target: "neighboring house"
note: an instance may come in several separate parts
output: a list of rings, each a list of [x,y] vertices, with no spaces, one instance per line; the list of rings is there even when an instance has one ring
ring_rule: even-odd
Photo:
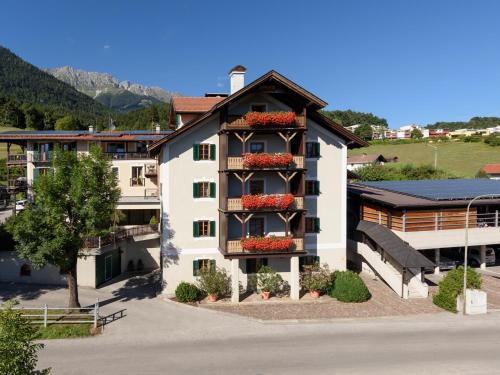
[[[217,98],[211,108],[206,108],[207,98],[172,98],[171,126],[177,130],[149,147],[151,155],[158,155],[160,170],[162,225],[161,245],[162,249],[164,292],[172,295],[180,281],[195,282],[198,269],[209,267],[222,267],[229,271],[232,278],[232,301],[239,301],[239,285],[250,288],[249,275],[255,274],[262,265],[267,264],[277,270],[290,285],[292,299],[299,298],[299,271],[301,266],[318,261],[329,265],[331,269],[346,269],[346,171],[347,149],[368,145],[364,141],[324,116],[319,112],[327,103],[275,71],[271,71],[245,86],[244,82],[245,68],[237,65],[230,73],[230,96]],[[278,112],[287,112],[281,115],[291,120],[282,125],[251,126],[245,117],[248,112]],[[286,165],[265,164],[251,165],[245,162],[251,153],[291,153],[293,161]],[[260,194],[279,195],[278,200],[284,199],[284,193],[293,195],[291,205],[281,206],[269,203],[268,208],[258,209],[250,203],[261,198]],[[241,238],[255,237],[260,242],[262,237],[274,237],[280,241],[278,248],[258,251]],[[197,111],[201,106],[206,112]]]
[[[500,180],[500,164],[488,164],[484,166],[483,166],[481,170],[487,174],[490,179]]]
[[[356,155],[348,156],[347,161],[347,169],[350,171],[354,171],[358,169],[366,166],[379,164],[382,165],[389,161],[381,154],[368,154],[364,153],[360,155]]]
[[[95,287],[124,272],[139,269],[154,269],[160,267],[159,233],[149,225],[153,215],[159,222],[160,210],[159,185],[159,172],[157,160],[148,155],[147,145],[168,135],[170,131],[130,131],[95,132],[91,127],[88,131],[16,131],[0,133],[0,142],[7,143],[7,169],[22,168],[25,174],[24,178],[8,178],[8,189],[11,194],[26,191],[29,199],[32,195],[32,184],[41,175],[50,171],[54,148],[58,146],[62,149],[76,152],[80,155],[88,154],[90,145],[98,145],[112,159],[112,167],[118,177],[121,194],[117,207],[122,217],[116,235],[88,239],[82,252],[88,256],[79,259],[78,266],[79,285]],[[54,275],[53,267],[21,273],[21,267],[30,268],[29,263],[17,259],[14,252],[0,253],[0,281],[8,281],[42,283],[64,283],[64,279],[57,270]],[[22,153],[11,153],[12,144],[22,148]]]
[[[370,126],[372,130],[372,140],[383,139],[383,136],[387,130],[387,127],[382,125],[370,125]],[[349,126],[344,127],[354,133],[358,127],[359,128],[362,124],[357,124]]]
[[[499,216],[500,206],[500,181],[484,179],[453,179],[449,180],[384,181],[352,183],[348,185],[348,221],[349,255],[353,261],[361,262],[369,269],[373,270],[397,293],[404,298],[419,297],[426,297],[428,291],[423,276],[424,271],[434,268],[434,273],[440,273],[440,266],[449,268],[462,262],[466,223],[468,216],[468,244],[472,247],[468,257],[470,265],[484,267],[495,264],[495,255],[492,249],[500,244]],[[487,197],[474,202],[467,217],[467,207],[471,199],[481,194],[493,194],[491,198]]]

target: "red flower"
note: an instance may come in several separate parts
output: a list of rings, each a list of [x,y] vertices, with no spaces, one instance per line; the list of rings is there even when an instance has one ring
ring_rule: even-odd
[[[296,116],[294,112],[248,112],[244,117],[245,121],[248,126],[267,126],[286,127],[295,126]]]
[[[272,236],[270,237],[256,237],[242,238],[241,243],[243,250],[250,251],[284,251],[288,250],[292,247],[293,243],[293,239],[290,237],[278,237]]]
[[[243,163],[245,168],[272,168],[287,167],[293,160],[292,154],[288,153],[247,153],[243,155]]]
[[[244,209],[286,209],[290,207],[294,202],[294,196],[291,194],[277,194],[273,195],[243,195],[241,199],[242,204]]]

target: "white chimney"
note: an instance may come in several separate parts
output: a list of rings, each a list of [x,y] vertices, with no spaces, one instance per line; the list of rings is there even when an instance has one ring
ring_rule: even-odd
[[[159,123],[158,122],[155,126],[155,129],[156,133],[160,133],[161,131],[161,127]]]
[[[236,92],[240,90],[244,87],[244,77],[246,70],[246,68],[241,65],[236,66],[230,70],[229,74],[230,80],[230,93],[231,95]]]
[[[89,133],[93,133],[94,131],[94,126],[92,125],[90,125],[88,131]]]

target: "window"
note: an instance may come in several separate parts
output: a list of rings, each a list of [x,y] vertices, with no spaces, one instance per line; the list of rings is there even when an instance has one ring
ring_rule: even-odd
[[[308,195],[318,195],[320,194],[319,181],[313,180],[306,180],[305,185],[305,194]]]
[[[320,222],[319,218],[315,217],[306,217],[305,220],[305,232],[308,233],[319,233],[320,231]]]
[[[300,272],[304,272],[306,269],[311,267],[317,263],[319,264],[320,262],[320,257],[318,256],[307,255],[299,258],[299,264]]]
[[[216,186],[215,182],[196,182],[194,183],[193,184],[193,198],[215,198],[216,194]]]
[[[264,142],[251,142],[249,148],[250,153],[263,153],[265,150],[265,146]]]
[[[250,109],[252,113],[253,112],[266,112],[267,110],[267,105],[265,104],[252,104]]]
[[[260,237],[264,236],[264,218],[251,218],[249,221],[249,235],[253,237]]]
[[[119,176],[119,167],[112,167],[112,171],[114,175],[118,178]]]
[[[118,143],[112,142],[114,143],[108,143],[106,146],[106,152],[111,153],[124,153],[126,152],[125,143],[122,142]]]
[[[306,142],[306,158],[315,158],[320,157],[320,144],[317,142]]]
[[[201,270],[202,271],[215,270],[216,268],[216,261],[212,259],[198,259],[193,261],[193,276],[197,276]]]
[[[30,265],[29,265],[25,263],[25,264],[22,265],[20,269],[20,276],[31,276],[31,269]]]
[[[259,258],[255,259],[247,259],[246,262],[246,273],[249,274],[254,274],[258,272],[262,266],[267,266],[268,264],[268,259],[266,258]]]
[[[249,183],[249,193],[253,195],[262,194],[264,194],[264,180],[250,180]]]
[[[203,220],[193,221],[193,237],[215,237],[215,221]]]
[[[215,160],[216,145],[214,144],[194,144],[193,147],[193,160]]]
[[[144,184],[144,179],[142,178],[143,172],[143,167],[141,166],[133,166],[132,169],[132,175],[131,182],[131,186],[143,186]]]

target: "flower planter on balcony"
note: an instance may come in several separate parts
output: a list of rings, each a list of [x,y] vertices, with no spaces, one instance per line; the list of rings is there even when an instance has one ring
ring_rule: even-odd
[[[246,168],[285,168],[289,166],[293,161],[293,157],[291,153],[247,153],[243,155],[243,166]]]
[[[244,117],[245,121],[248,126],[255,127],[291,127],[295,125],[296,121],[296,116],[294,112],[248,112]]]
[[[294,242],[291,237],[278,237],[273,236],[269,237],[259,237],[241,238],[241,244],[243,251],[267,251],[271,252],[276,251],[287,251],[293,246]]]
[[[244,250],[243,248],[241,239],[236,240],[228,240],[226,244],[226,252],[229,254],[233,254],[250,253],[255,250]],[[292,247],[288,249],[291,253],[300,252],[304,252],[304,245],[303,238],[292,238],[293,243]]]
[[[244,209],[254,210],[261,209],[279,209],[283,210],[289,208],[294,202],[294,196],[291,194],[276,194],[274,195],[243,195],[241,199],[242,205]]]

